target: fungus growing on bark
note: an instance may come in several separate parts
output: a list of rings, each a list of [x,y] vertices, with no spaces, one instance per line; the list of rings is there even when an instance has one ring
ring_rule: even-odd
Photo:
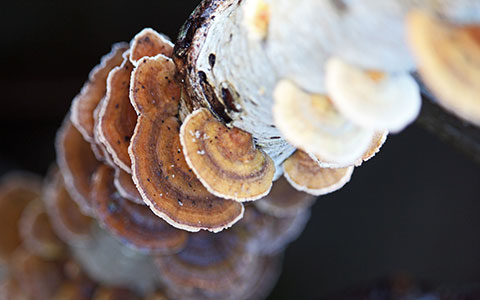
[[[343,187],[347,183],[349,182],[354,168],[353,166],[335,169],[329,168],[323,168],[306,153],[299,150],[284,162],[283,166],[284,170],[284,175],[288,182],[296,189],[316,196],[323,195],[333,192]]]
[[[130,91],[129,87],[131,74],[133,67],[125,54],[124,62],[119,66],[114,68],[109,74],[107,80],[107,89],[105,97],[100,103],[98,124],[99,140],[103,143],[113,159],[114,163],[128,173],[131,173],[131,163],[128,151],[131,136],[134,131],[137,115],[130,102],[129,95]]]
[[[23,246],[31,252],[40,257],[49,260],[61,258],[65,256],[65,245],[57,236],[53,230],[48,216],[45,211],[43,204],[39,198],[34,201],[30,202],[24,210],[18,224],[23,242]]]
[[[420,93],[418,85],[411,75],[406,72],[392,73],[365,70],[349,64],[338,58],[333,57],[326,62],[326,90],[336,109],[347,119],[359,126],[376,130],[388,130],[394,132],[401,131],[416,118],[420,111],[421,103]]]
[[[115,171],[114,185],[121,197],[129,200],[137,204],[145,204],[134,183],[132,179],[131,175],[122,170],[118,168]]]
[[[100,163],[96,159],[92,151],[89,143],[85,141],[80,133],[72,124],[67,116],[57,134],[56,139],[57,162],[65,184],[70,195],[76,202],[79,206],[82,212],[87,215],[91,215],[90,184],[92,175],[98,167]]]
[[[145,28],[135,36],[132,40],[130,44],[130,54],[129,58],[133,65],[137,66],[140,59],[146,56],[151,57],[161,54],[168,57],[171,57],[173,53],[173,44],[166,35],[161,34],[150,28]]]
[[[281,81],[276,87],[274,95],[275,102],[273,108],[273,113],[275,118],[275,122],[278,128],[289,142],[301,149],[319,156],[328,161],[340,164],[352,164],[361,157],[368,147],[374,133],[373,130],[360,127],[347,120],[337,111],[328,97],[320,95],[311,95],[301,90],[292,83],[288,81]]]
[[[121,197],[117,192],[113,184],[114,176],[114,171],[107,166],[103,165],[97,171],[93,179],[92,194],[93,207],[98,221],[124,243],[146,253],[155,253],[168,254],[176,252],[185,244],[188,235],[187,232],[176,229],[171,226],[161,219],[154,215],[150,209],[146,206],[133,203]]]
[[[18,227],[18,223],[24,210],[31,201],[39,197],[41,193],[40,183],[39,179],[31,175],[14,174],[4,177],[0,182],[0,265],[5,265],[10,259],[14,251],[21,244],[21,236]]]
[[[443,20],[437,19],[422,11],[412,11],[407,18],[408,35],[411,48],[418,64],[418,68],[422,78],[437,97],[440,104],[460,117],[475,124],[480,126],[480,87],[478,83],[480,79],[480,68],[478,64],[480,57],[480,24],[456,25]]]
[[[256,208],[265,213],[280,218],[294,215],[310,207],[314,203],[315,197],[309,194],[298,191],[291,186],[283,176],[274,183],[274,184],[269,194],[255,203]]]
[[[83,214],[82,213],[77,203],[73,201],[70,195],[66,189],[61,174],[54,169],[51,170],[47,181],[43,198],[46,207],[46,211],[50,217],[50,220],[57,235],[59,237],[66,243],[72,245],[83,244],[89,237],[93,219]]]
[[[177,118],[159,115],[154,121],[149,117],[140,115],[131,144],[130,151],[132,162],[133,179],[144,201],[149,205],[153,212],[175,227],[190,231],[197,231],[201,229],[217,232],[229,227],[242,218],[244,209],[242,204],[234,201],[217,198],[206,190],[186,163],[179,139],[179,124]]]
[[[187,163],[191,168],[208,191],[219,197],[236,200],[240,202],[259,199],[267,194],[270,190],[275,170],[273,162],[264,152],[255,148],[251,135],[237,128],[230,129],[214,118],[212,114],[206,109],[202,108],[195,111],[186,118],[180,129],[180,138]]]
[[[98,65],[90,72],[88,80],[82,88],[81,92],[75,97],[72,103],[71,114],[71,118],[72,122],[86,140],[90,142],[93,140],[94,119],[93,114],[95,109],[106,93],[106,80],[110,70],[119,65],[123,62],[122,54],[128,49],[128,45],[125,43],[118,43],[113,45],[111,52],[103,57],[102,58],[100,64]]]

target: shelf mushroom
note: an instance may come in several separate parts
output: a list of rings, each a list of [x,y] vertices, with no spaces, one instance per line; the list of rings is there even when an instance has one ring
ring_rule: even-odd
[[[100,164],[93,153],[89,143],[85,141],[80,133],[72,124],[67,116],[57,134],[56,139],[56,144],[57,162],[65,184],[70,195],[77,203],[84,214],[92,216],[90,194],[90,182],[93,174]]]
[[[54,167],[50,172],[45,185],[43,198],[46,210],[57,236],[70,245],[76,245],[84,243],[85,241],[89,239],[90,230],[94,220],[82,213],[78,205],[71,197],[66,189],[62,176]]]
[[[88,80],[82,88],[81,92],[75,97],[72,103],[71,114],[71,119],[76,128],[77,128],[85,139],[90,142],[93,141],[93,135],[94,123],[93,114],[95,109],[106,93],[106,79],[111,69],[121,64],[123,60],[122,55],[128,49],[128,45],[125,43],[118,43],[113,45],[110,53],[102,57],[100,64],[98,65],[90,72]]]
[[[333,56],[326,63],[326,69],[325,82],[327,93],[336,108],[344,117],[359,126],[376,130],[387,130],[393,132],[399,132],[416,119],[420,111],[421,105],[421,99],[418,84],[408,72],[398,72],[392,73],[364,70]]]
[[[153,212],[175,227],[190,231],[198,231],[202,229],[217,232],[229,227],[242,218],[244,209],[241,203],[216,197],[208,192],[196,177],[191,168],[187,164],[179,140],[179,123],[175,117],[159,116],[154,120],[140,114],[131,144],[130,151],[132,162],[133,179],[143,199]]]
[[[274,98],[273,113],[276,125],[287,140],[295,146],[305,151],[310,152],[323,158],[331,162],[343,165],[352,164],[361,157],[368,147],[374,133],[373,130],[360,127],[354,124],[342,116],[336,109],[328,97],[321,95],[313,94],[309,94],[301,90],[290,81],[282,80],[277,84],[274,94]]]
[[[187,163],[208,191],[217,196],[242,202],[261,198],[269,193],[275,171],[274,162],[263,152],[255,148],[251,135],[237,128],[230,129],[215,119],[211,112],[203,108],[195,111],[186,117],[180,129],[180,139]]]
[[[132,179],[131,175],[127,173],[119,168],[118,167],[115,171],[114,185],[121,197],[129,200],[137,204],[145,204]]]
[[[124,56],[124,62],[119,66],[114,68],[109,74],[107,80],[107,90],[104,99],[100,102],[98,129],[100,142],[104,144],[107,150],[112,157],[115,164],[128,173],[131,173],[131,164],[128,152],[128,148],[131,136],[135,127],[137,116],[129,100],[129,91],[130,78],[133,66],[128,59],[127,51]]]
[[[323,195],[336,191],[343,187],[345,184],[349,182],[354,168],[353,166],[335,169],[331,168],[323,168],[306,153],[302,151],[298,150],[292,156],[285,161],[283,165],[285,177],[290,184],[299,191],[303,191],[316,196]]]
[[[423,11],[412,11],[407,18],[407,23],[409,42],[413,53],[417,61],[419,71],[423,80],[438,98],[439,104],[464,119],[480,126],[480,87],[478,83],[480,79],[480,24],[462,25],[456,25],[436,18]]]
[[[119,196],[113,184],[114,176],[114,171],[106,165],[102,165],[97,171],[94,177],[92,185],[92,195],[93,207],[98,221],[114,235],[120,238],[122,242],[140,251],[147,253],[154,253],[169,254],[174,253],[181,249],[184,245],[188,236],[187,232],[179,230],[171,226],[161,219],[154,215],[150,209],[146,206],[133,203]]]
[[[132,40],[130,44],[130,53],[129,58],[133,65],[137,66],[140,59],[146,56],[151,57],[155,56],[159,54],[163,54],[164,56],[171,57],[173,53],[173,49],[174,45],[165,35],[160,34],[154,30],[150,28],[145,28],[136,35]]]

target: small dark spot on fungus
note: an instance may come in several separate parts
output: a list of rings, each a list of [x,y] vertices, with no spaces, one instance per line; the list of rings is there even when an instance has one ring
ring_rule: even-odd
[[[223,88],[222,89],[222,98],[226,107],[228,111],[232,111],[239,112],[239,111],[234,104],[234,100],[232,95],[229,89]]]
[[[124,140],[125,142],[129,142],[130,141],[130,137],[128,136],[124,136]]]
[[[119,104],[118,103],[115,105],[115,109],[118,109],[119,108]]]
[[[212,52],[209,56],[209,63],[212,69],[214,66],[216,61],[216,57]]]
[[[109,202],[108,205],[108,209],[110,213],[115,213],[117,209],[117,205],[113,202]]]
[[[199,71],[198,73],[198,77],[199,76],[201,81],[203,82],[201,83],[205,83],[207,82],[207,78],[205,72],[201,71]]]
[[[150,178],[147,178],[147,181],[150,182]]]
[[[165,178],[167,181],[169,178],[168,174]]]

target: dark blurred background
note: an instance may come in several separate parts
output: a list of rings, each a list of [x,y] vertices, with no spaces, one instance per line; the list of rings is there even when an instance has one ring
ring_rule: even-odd
[[[460,286],[480,283],[480,166],[468,158],[415,124],[400,134],[391,136],[378,155],[355,171],[351,182],[339,192],[319,198],[313,209],[311,220],[301,237],[287,249],[282,276],[272,294],[271,299],[329,299],[332,295],[385,278],[401,274],[413,279],[443,286]],[[151,27],[175,39],[178,30],[199,1],[31,1],[3,1],[0,7],[0,62],[0,100],[0,174],[15,169],[26,169],[43,175],[55,156],[53,144],[56,130],[67,112],[72,98],[78,93],[90,70],[110,48],[113,42],[128,41],[144,27]]]

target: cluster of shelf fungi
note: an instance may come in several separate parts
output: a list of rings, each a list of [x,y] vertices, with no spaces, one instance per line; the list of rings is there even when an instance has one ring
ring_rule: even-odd
[[[302,27],[283,22],[286,12],[302,20],[312,21],[310,14],[318,9],[342,20],[357,17],[355,27],[369,23],[355,3],[307,1],[294,7],[287,1],[270,2],[266,0],[228,1],[203,1],[184,26],[176,44],[152,29],[144,29],[128,43],[117,43],[92,71],[58,132],[56,141],[57,161],[44,180],[25,174],[7,175],[0,184],[1,227],[0,252],[5,278],[0,290],[7,299],[261,299],[266,297],[279,276],[283,251],[302,231],[309,218],[309,208],[318,196],[337,191],[349,181],[354,169],[377,154],[390,132],[399,132],[417,117],[421,104],[420,87],[410,71],[416,70],[441,105],[459,117],[478,126],[480,122],[480,27],[470,24],[477,19],[445,13],[451,6],[437,2],[418,10],[413,3],[381,5],[371,0],[373,20],[382,19],[387,11],[399,18],[389,21],[401,24],[401,39],[380,36],[374,34],[366,42],[380,45],[371,59],[362,53],[367,47],[355,40],[359,53],[344,52],[338,41],[317,46],[325,37],[318,33],[306,43]],[[297,58],[298,54],[312,53],[311,48],[322,49],[307,59]],[[285,44],[285,31],[300,49]],[[479,8],[474,2],[460,1],[466,7]]]

